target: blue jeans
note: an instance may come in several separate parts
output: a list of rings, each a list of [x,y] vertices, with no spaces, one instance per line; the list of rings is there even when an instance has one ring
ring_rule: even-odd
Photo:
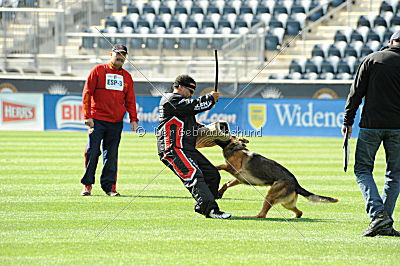
[[[371,219],[378,213],[385,210],[388,215],[392,217],[400,189],[400,130],[391,130],[369,129],[361,128],[359,134],[356,147],[354,171],[359,185],[366,202],[366,210]],[[383,190],[382,197],[380,196],[372,174],[374,166],[375,156],[379,146],[383,142],[386,158],[386,163],[385,184]]]

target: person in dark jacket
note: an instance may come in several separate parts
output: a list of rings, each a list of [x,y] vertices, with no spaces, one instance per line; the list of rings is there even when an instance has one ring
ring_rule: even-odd
[[[208,159],[195,148],[196,143],[197,129],[202,126],[197,123],[195,115],[211,109],[219,98],[219,92],[213,92],[204,96],[194,99],[190,99],[196,88],[196,83],[193,78],[187,75],[180,75],[176,79],[173,85],[173,93],[168,93],[161,99],[159,107],[159,125],[157,129],[158,154],[162,162],[166,165],[177,175],[196,201],[195,207],[195,211],[209,218],[222,219],[230,218],[231,214],[220,211],[215,199],[217,198],[220,179],[220,175],[217,169],[210,163]]]
[[[350,90],[345,108],[344,121],[341,134],[345,135],[347,131],[351,135],[354,119],[358,108],[364,99],[360,123],[360,130],[356,147],[354,171],[359,185],[366,202],[366,210],[371,220],[368,228],[362,235],[372,237],[377,235],[388,236],[400,236],[400,233],[393,228],[393,214],[400,189],[400,31],[396,31],[390,38],[390,45],[380,51],[368,55],[359,66],[353,83]],[[386,164],[385,183],[381,198],[372,174],[374,166],[375,156],[382,142],[386,156]]]

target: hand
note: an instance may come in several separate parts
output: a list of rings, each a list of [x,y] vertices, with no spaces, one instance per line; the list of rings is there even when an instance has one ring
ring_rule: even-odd
[[[346,131],[348,131],[349,134],[348,135],[349,139],[351,137],[352,131],[352,126],[347,126],[343,125],[342,128],[342,135],[344,136],[346,135]]]
[[[133,131],[137,131],[138,127],[138,122],[137,121],[133,121],[130,123],[131,127],[132,132]]]
[[[85,119],[84,121],[85,125],[87,125],[89,127],[94,127],[94,122],[92,118],[88,118],[90,119]]]
[[[217,102],[220,94],[219,92],[214,91],[210,93],[213,97],[215,102]]]

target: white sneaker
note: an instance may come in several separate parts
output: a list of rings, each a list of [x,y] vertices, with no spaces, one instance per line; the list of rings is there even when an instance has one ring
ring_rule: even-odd
[[[209,218],[218,219],[227,219],[231,218],[232,214],[223,212],[218,210],[212,209],[207,217]]]

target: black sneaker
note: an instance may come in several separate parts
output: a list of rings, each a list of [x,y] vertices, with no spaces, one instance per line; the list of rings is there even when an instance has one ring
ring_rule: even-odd
[[[218,210],[212,209],[207,217],[207,218],[220,219],[227,219],[231,218],[232,214],[223,212]]]
[[[375,216],[370,223],[368,229],[364,231],[362,235],[368,237],[373,237],[375,236],[384,229],[388,229],[389,228],[393,225],[393,220],[385,213],[387,212],[382,211]]]
[[[81,193],[82,196],[90,196],[91,194],[92,186],[90,185],[84,185],[84,187]]]
[[[389,236],[400,237],[400,232],[396,230],[392,227],[386,229],[384,229],[379,232],[378,232],[377,236]]]

